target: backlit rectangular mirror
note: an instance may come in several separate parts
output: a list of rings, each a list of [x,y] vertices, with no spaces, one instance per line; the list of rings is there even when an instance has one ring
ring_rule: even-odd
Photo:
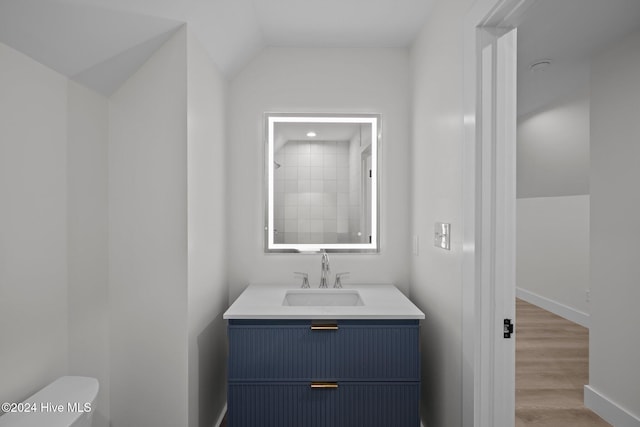
[[[368,114],[304,114],[266,113],[265,118],[266,223],[265,228],[265,251],[273,252],[377,252],[379,248],[378,192],[380,125],[380,115]]]

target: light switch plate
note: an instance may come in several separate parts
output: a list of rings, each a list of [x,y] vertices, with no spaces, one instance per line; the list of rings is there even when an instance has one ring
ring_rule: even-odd
[[[441,223],[437,222],[439,223],[435,223],[434,230],[434,246],[441,248],[441,249],[450,250],[450,234],[451,224],[447,223]]]

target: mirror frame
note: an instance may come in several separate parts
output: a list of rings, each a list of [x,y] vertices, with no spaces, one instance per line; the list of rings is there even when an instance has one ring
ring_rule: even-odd
[[[381,136],[381,116],[377,114],[309,113],[264,113],[264,131],[265,163],[264,167],[265,181],[264,195],[265,199],[264,249],[266,253],[317,253],[322,251],[337,253],[378,253],[380,249],[380,234],[379,226],[380,222],[379,193],[380,182],[379,159]],[[371,150],[371,170],[372,174],[371,199],[371,243],[274,243],[274,228],[274,150],[275,146],[274,133],[276,123],[356,123],[372,125]]]

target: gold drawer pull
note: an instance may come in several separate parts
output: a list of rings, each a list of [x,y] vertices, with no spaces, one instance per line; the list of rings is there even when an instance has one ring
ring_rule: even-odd
[[[337,389],[338,387],[338,383],[334,382],[312,382],[309,386],[313,389]]]
[[[337,324],[314,324],[316,325],[311,325],[311,330],[337,330],[339,329]]]

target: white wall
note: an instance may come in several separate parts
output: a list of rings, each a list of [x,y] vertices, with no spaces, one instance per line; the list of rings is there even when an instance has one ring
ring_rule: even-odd
[[[519,117],[517,131],[517,198],[567,196],[589,194],[589,87],[587,86],[576,94],[546,106],[534,113]]]
[[[136,426],[171,427],[187,425],[187,329],[187,116],[186,28],[182,28],[164,45],[111,97],[109,105],[109,259],[110,346],[111,378],[110,387],[111,421],[113,427]]]
[[[586,293],[589,288],[589,194],[576,196],[527,198],[517,199],[517,206],[516,284],[520,297],[564,317],[586,326],[588,322],[589,304],[586,299]]]
[[[107,147],[108,139],[108,104],[106,98],[69,80],[68,85],[68,141],[67,152],[68,186],[67,220],[68,232],[68,288],[69,374],[95,377],[99,380],[100,388],[93,417],[95,427],[108,426],[109,410],[109,352],[108,263]]]
[[[462,22],[471,4],[472,0],[438,1],[411,50],[413,94],[412,177],[412,234],[419,237],[419,255],[412,257],[411,298],[427,315],[421,325],[422,359],[422,417],[425,425],[432,427],[460,426],[462,422],[462,273],[462,209],[463,39]],[[451,222],[451,252],[433,247],[434,222]]]
[[[226,330],[221,315],[227,306],[225,231],[225,111],[225,81],[196,40],[183,28],[108,100],[1,44],[0,93],[0,124],[0,324],[16,326],[4,329],[0,357],[0,400],[18,402],[63,374],[95,376],[100,382],[94,426],[141,426],[212,425],[222,411],[226,398]]]
[[[635,416],[635,423],[615,424],[640,426],[640,343],[638,339],[640,288],[639,284],[640,272],[639,252],[640,238],[640,193],[637,188],[640,181],[640,121],[637,116],[640,109],[640,86],[637,79],[640,74],[640,33],[636,33],[593,60],[591,82],[591,281],[590,386],[611,402],[615,402]]]
[[[66,372],[68,347],[67,272],[67,79],[0,42],[0,190],[0,323],[2,330],[0,351],[0,401],[20,401]]]
[[[264,254],[263,141],[263,113],[268,112],[371,112],[382,114],[381,172],[381,252],[377,254],[335,254],[330,256],[332,272],[351,271],[350,281],[359,282],[371,280],[394,282],[402,291],[408,292],[409,266],[409,161],[409,81],[408,52],[404,49],[320,49],[266,48],[232,80],[229,90],[227,168],[228,208],[228,247],[230,299],[234,300],[250,281],[279,281],[294,284],[293,271],[308,272],[312,286],[318,286],[320,273],[320,257],[311,255]]]
[[[588,326],[589,305],[586,299],[586,293],[589,288],[589,217],[590,129],[588,67],[584,67],[587,71],[582,73],[581,85],[569,96],[540,107],[538,111],[518,117],[517,138],[517,271],[516,284],[519,297],[580,324]],[[540,85],[537,91],[546,92],[558,89],[552,86]]]
[[[228,291],[226,279],[225,221],[225,115],[226,83],[219,71],[212,63],[199,41],[189,32],[187,38],[188,117],[187,121],[188,205],[188,304],[189,354],[189,426],[214,425],[226,402],[226,322],[221,318],[228,305]]]

